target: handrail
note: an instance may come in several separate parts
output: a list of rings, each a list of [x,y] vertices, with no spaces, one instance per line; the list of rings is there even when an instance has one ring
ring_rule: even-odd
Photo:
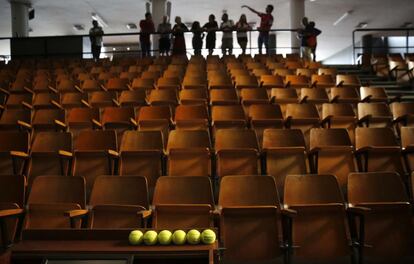
[[[355,34],[358,32],[387,32],[394,31],[392,32],[399,31],[405,33],[406,41],[406,45],[401,47],[402,46],[388,47],[389,48],[404,48],[406,49],[406,53],[409,53],[409,49],[414,47],[409,45],[409,39],[411,30],[413,33],[414,31],[414,27],[409,27],[411,28],[364,28],[354,29],[352,32],[352,36],[353,56],[353,64],[356,64],[357,59],[356,56],[356,50],[359,49],[363,49],[365,48],[363,44],[363,42],[361,46],[356,46],[355,38]],[[373,49],[380,48],[384,48],[382,47],[370,47]],[[360,54],[359,52],[358,55]]]

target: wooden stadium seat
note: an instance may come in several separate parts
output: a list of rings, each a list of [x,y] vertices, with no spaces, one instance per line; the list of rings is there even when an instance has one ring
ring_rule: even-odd
[[[113,91],[120,92],[126,90],[128,90],[128,81],[127,79],[115,78],[109,78],[107,84],[106,82],[105,89],[108,91]]]
[[[34,109],[47,109],[56,108],[58,104],[59,106],[60,99],[59,94],[55,93],[38,93],[33,96],[33,103],[32,105]]]
[[[401,58],[399,60],[389,59],[388,64],[389,77],[393,78],[397,81],[409,81],[413,78],[413,74],[409,64]]]
[[[67,120],[68,131],[72,133],[74,143],[77,138],[80,131],[85,130],[91,130],[97,126],[99,129],[100,121],[100,113],[98,108],[73,108],[69,110],[68,109]]]
[[[300,75],[305,76],[309,78],[311,78],[316,72],[316,70],[307,68],[297,68],[296,71],[296,75]]]
[[[402,155],[400,146],[393,132],[390,128],[364,128],[358,127],[356,130],[356,151],[360,169],[361,172],[367,172],[390,171],[399,173],[404,180],[405,178],[405,171],[402,159]]]
[[[147,98],[145,90],[131,90],[133,91],[127,90],[129,91],[122,91],[119,97],[119,102],[122,107],[138,107],[147,105]]]
[[[126,72],[124,71],[120,73],[119,77],[120,79],[124,79],[127,80],[128,83],[131,83],[134,79],[139,77],[139,73],[137,72]]]
[[[269,104],[270,102],[266,89],[262,88],[252,88],[254,89],[248,88],[242,88],[240,92],[240,97],[242,105],[245,107],[246,113],[248,113],[248,108],[249,110],[250,105],[257,104]]]
[[[346,129],[339,128],[335,129],[315,128],[311,130],[311,140],[310,144],[311,162],[313,171],[312,172],[316,174],[330,174],[336,176],[339,185],[346,194],[346,190],[348,174],[358,171],[357,163],[354,154],[352,144]]]
[[[180,79],[175,77],[175,78],[162,77],[158,79],[156,86],[157,89],[170,89],[178,91],[181,87],[181,83]]]
[[[21,93],[17,94],[12,94],[8,95],[5,105],[6,108],[9,109],[20,109],[25,107],[24,104],[32,105],[33,94],[29,93]]]
[[[261,75],[260,77],[260,81],[261,87],[265,88],[269,90],[273,88],[284,88],[285,86],[282,77],[277,75]]]
[[[96,177],[102,175],[115,175],[117,162],[119,155],[117,152],[118,148],[118,145],[115,131],[96,131],[84,130],[79,133],[78,138],[74,145],[73,175],[78,176],[85,177],[87,194],[89,195]]]
[[[219,197],[219,206],[221,207],[220,224],[220,235],[223,245],[226,249],[223,256],[223,260],[232,263],[275,263],[275,260],[279,260],[287,257],[289,253],[284,248],[281,244],[281,237],[280,230],[284,229],[281,225],[282,215],[275,183],[273,177],[263,176],[227,176],[222,179]],[[291,232],[287,232],[283,234],[289,236]],[[284,235],[283,241],[287,241]]]
[[[402,126],[414,126],[414,103],[412,102],[395,102],[391,104],[390,105],[391,110],[393,117],[393,122],[397,125],[397,129],[398,128]]]
[[[327,93],[325,89],[321,88],[304,88],[300,89],[300,101],[303,103],[308,103],[313,104],[319,109],[317,110],[321,112],[322,104],[327,103],[329,103],[329,98]]]
[[[154,89],[155,80],[147,78],[142,78],[142,77],[140,78],[135,78],[132,83],[130,87],[130,89],[135,90],[140,90],[140,89],[148,91]]]
[[[235,87],[236,89],[251,88],[257,88],[259,85],[257,80],[256,77],[248,75],[244,75],[242,76],[237,76],[235,79]]]
[[[207,89],[207,79],[204,77],[198,76],[196,77],[193,75],[188,76],[186,75],[182,83],[182,88],[185,89]]]
[[[210,90],[210,105],[236,105],[240,103],[236,90],[231,88],[232,89],[214,89]]]
[[[353,87],[357,88],[361,87],[361,83],[357,75],[347,75],[339,74],[337,75],[336,76],[336,85],[339,87]]]
[[[0,175],[0,221],[4,223],[0,228],[0,247],[2,250],[8,248],[15,240],[16,233],[18,232],[17,227],[19,219],[21,222],[22,214],[25,203],[25,177],[21,175]]]
[[[183,130],[204,130],[209,131],[209,119],[208,110],[206,105],[180,105],[176,107],[175,115],[175,119],[176,129]]]
[[[56,82],[56,90],[57,90],[59,94],[70,93],[78,92],[83,91],[70,79],[61,79],[61,80]]]
[[[71,219],[71,215],[84,209],[86,205],[85,190],[85,181],[83,177],[44,176],[39,176],[34,181],[28,197],[27,205],[27,209],[25,217],[24,229],[52,229],[75,228],[79,228],[81,223],[80,219],[75,218]]]
[[[388,103],[389,100],[386,92],[384,88],[376,87],[361,87],[360,90],[360,98],[362,102],[381,102]]]
[[[202,88],[194,88],[190,89],[186,88],[188,89],[182,89],[179,93],[180,104],[185,105],[195,105],[202,104],[207,105],[208,99],[208,93],[206,89]]]
[[[144,221],[149,215],[149,204],[147,184],[146,178],[141,176],[98,176],[94,183],[89,201],[90,208],[88,223],[88,227],[97,229],[139,228],[145,227]]]
[[[106,86],[106,85],[110,79],[115,78],[113,77],[117,77],[117,74],[109,72],[101,72],[101,74],[100,72],[96,78],[98,82],[104,86]]]
[[[248,116],[251,128],[255,130],[258,139],[259,147],[263,146],[262,145],[263,139],[263,130],[270,128],[284,128],[284,123],[283,116],[279,105],[263,104],[252,104],[249,108]]]
[[[89,93],[89,103],[92,107],[101,108],[114,106],[118,106],[119,104],[117,100],[117,93],[113,91],[98,91],[94,92]]]
[[[123,134],[127,130],[132,130],[137,128],[137,124],[135,120],[135,112],[134,108],[130,107],[105,107],[102,112],[102,127],[106,130],[114,130],[117,134],[118,141],[121,142]]]
[[[293,75],[295,73],[294,70],[285,68],[276,68],[275,70],[274,68],[273,74],[277,76],[281,76],[284,80],[288,75]]]
[[[303,133],[307,149],[309,149],[310,137],[310,130],[313,128],[320,128],[320,123],[319,114],[317,109],[315,105],[309,104],[288,104],[286,108],[286,128],[293,128],[300,129]]]
[[[145,106],[140,108],[139,113],[137,117],[138,125],[138,129],[141,131],[161,131],[163,135],[164,140],[168,140],[168,134],[170,129],[173,125],[173,115],[170,107],[165,105],[161,105],[157,106]]]
[[[65,132],[39,132],[34,138],[30,153],[30,159],[28,160],[27,173],[28,186],[30,187],[37,176],[46,175],[59,175],[68,176],[71,170],[72,158],[72,137],[71,133]]]
[[[350,103],[356,106],[356,104],[360,102],[358,90],[354,87],[334,87],[330,89],[331,101],[331,102],[336,103]]]
[[[39,109],[34,111],[33,115],[32,122],[33,133],[35,134],[42,131],[66,131],[65,115],[65,111],[62,109]]]
[[[271,71],[266,68],[257,68],[259,69],[255,69],[251,70],[252,74],[258,79],[260,79],[261,76],[267,75],[271,75],[272,73]]]
[[[208,81],[209,90],[210,89],[229,89],[233,88],[233,84],[231,79],[227,76],[215,76],[211,78],[209,76]]]
[[[212,213],[215,205],[213,195],[211,182],[208,177],[168,176],[169,177],[160,177],[157,182],[152,205],[155,207],[153,217],[153,228],[160,229],[175,229],[180,228],[184,229],[197,228],[208,228],[213,227],[213,217]]]
[[[152,197],[156,181],[163,173],[163,163],[165,146],[162,133],[159,131],[126,131],[121,142],[120,148],[119,173],[121,175],[138,175],[143,176],[146,178],[148,185],[149,196]]]
[[[325,128],[343,128],[347,129],[352,145],[354,145],[355,139],[355,129],[357,126],[357,118],[351,104],[340,103],[336,104],[322,104],[322,123]]]
[[[300,60],[301,59],[296,58],[292,59],[293,58],[286,58],[287,60],[285,62],[285,67],[289,69],[295,70],[299,68],[303,68],[304,65],[303,64]]]
[[[313,87],[320,88],[328,88],[333,87],[336,85],[334,80],[332,76],[330,75],[319,75],[313,74],[310,76],[311,80],[311,84]]]
[[[76,92],[78,93],[65,93],[61,95],[61,106],[65,109],[67,109],[79,107],[83,107],[88,106],[87,101],[88,103],[88,98],[86,93],[82,93]]]
[[[155,65],[150,65],[150,66],[147,71],[145,71],[141,74],[141,78],[146,79],[151,79],[155,81],[155,82],[162,76],[162,72],[157,70],[152,71],[151,68],[151,66],[157,66]]]
[[[313,263],[351,263],[356,260],[356,256],[354,252],[358,245],[351,240],[351,235],[355,230],[350,231],[347,222],[348,217],[343,196],[336,179],[333,175],[290,175],[286,177],[284,197],[284,203],[285,207],[296,211],[297,215],[293,218],[292,243],[298,247],[294,250],[293,257],[293,261],[301,261]]]
[[[348,201],[350,207],[365,207],[364,222],[359,224],[364,226],[364,239],[366,244],[371,246],[363,248],[363,255],[365,263],[409,263],[413,261],[413,251],[412,253],[413,238],[412,209],[409,203],[409,199],[403,182],[398,174],[391,172],[378,172],[374,173],[358,173],[350,174],[348,180]]]
[[[214,105],[211,107],[212,115],[212,126],[215,131],[219,129],[226,128],[245,128],[247,124],[246,116],[243,109],[242,105]]]
[[[285,117],[287,104],[294,103],[299,103],[299,98],[297,93],[295,89],[281,88],[272,88],[270,94],[272,104],[273,103],[279,104],[282,110],[283,116],[284,114]]]
[[[414,171],[414,127],[401,127],[401,145],[404,156],[405,159],[404,159],[406,167],[408,172],[411,173]]]
[[[311,83],[310,82],[310,78],[306,76],[298,75],[286,75],[285,81],[285,85],[286,87],[295,88],[300,88],[309,87]]]
[[[211,144],[208,131],[204,130],[172,130],[170,133],[167,148],[168,161],[167,174],[173,176],[211,176]]]
[[[176,90],[174,89],[154,89],[150,91],[148,98],[148,100],[150,105],[167,105],[174,106],[178,105],[178,95]]]
[[[20,131],[31,130],[31,110],[29,109],[5,109],[2,113],[1,117],[0,118],[0,130],[3,131]]]
[[[81,81],[81,85],[80,87],[84,92],[88,92],[101,91],[103,90],[101,85],[96,81],[98,80],[92,79],[88,79]]]
[[[367,127],[377,128],[382,127],[391,127],[392,123],[392,115],[390,109],[388,105],[384,103],[358,103],[358,116],[359,122]]]
[[[254,130],[240,129],[220,129],[216,131],[215,138],[215,147],[217,163],[216,166],[216,173],[219,178],[227,175],[253,175],[260,174],[261,171],[259,159],[259,149],[256,134]]]

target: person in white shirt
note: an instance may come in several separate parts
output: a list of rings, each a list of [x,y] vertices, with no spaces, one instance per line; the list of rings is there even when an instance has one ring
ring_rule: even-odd
[[[89,32],[89,36],[91,43],[91,49],[93,57],[93,58],[95,61],[99,60],[102,44],[104,32],[102,28],[102,27],[99,26],[98,21],[94,20],[92,22],[93,26],[90,30]]]
[[[244,55],[245,54],[248,40],[247,35],[247,31],[248,31],[252,29],[248,23],[247,24],[247,19],[245,14],[242,14],[239,20],[236,24],[237,36],[237,40],[242,50],[242,54]]]
[[[228,14],[224,13],[222,17],[222,21],[220,28],[223,32],[222,43],[222,51],[223,55],[227,55],[227,49],[230,56],[232,54],[233,44],[233,34],[232,34],[234,27],[234,22],[228,18]]]

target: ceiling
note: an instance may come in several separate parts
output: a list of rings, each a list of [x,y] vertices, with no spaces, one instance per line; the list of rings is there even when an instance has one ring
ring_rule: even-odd
[[[318,40],[320,59],[327,58],[352,45],[352,31],[359,22],[367,22],[369,28],[390,27],[399,27],[406,22],[414,22],[414,7],[413,0],[313,0],[315,1],[305,0],[306,16],[315,21],[317,25],[323,32]],[[33,0],[31,2],[36,12],[36,18],[30,21],[31,32],[29,36],[61,35],[86,34],[91,20],[90,13],[96,12],[107,21],[109,27],[104,29],[106,33],[135,32],[139,30],[130,30],[125,27],[127,23],[136,23],[144,16],[146,0]],[[206,22],[209,14],[213,13],[218,17],[226,9],[231,19],[237,20],[241,13],[246,13],[249,21],[258,22],[258,17],[245,9],[239,8],[243,3],[259,10],[264,10],[265,6],[270,3],[276,7],[273,14],[275,18],[274,28],[289,28],[289,2],[294,0],[246,0],[242,1],[236,0],[172,0],[172,17],[180,15],[185,23],[198,20],[202,23]],[[9,0],[0,0],[0,37],[11,37],[11,17]],[[280,33],[277,40],[284,45],[289,45],[289,35]],[[335,27],[333,23],[346,12],[350,10],[354,11]],[[85,30],[80,32],[73,29],[73,24],[81,24],[85,25]]]

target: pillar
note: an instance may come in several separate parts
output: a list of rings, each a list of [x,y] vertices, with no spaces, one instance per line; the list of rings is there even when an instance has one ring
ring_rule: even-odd
[[[12,32],[12,36],[15,37],[28,37],[29,35],[29,7],[27,3],[23,3],[15,1],[10,1],[11,6]]]
[[[165,14],[166,16],[166,0],[152,0],[152,16],[156,31],[158,26],[162,21]],[[159,48],[159,35],[154,35],[152,38],[152,46],[155,51]]]
[[[305,15],[305,4],[304,0],[291,0],[289,1],[290,5],[290,27],[291,29],[295,29],[302,28],[302,20]],[[293,47],[300,47],[300,43],[301,43],[300,39],[297,38],[297,36],[296,32],[292,32],[291,35],[291,41],[292,53],[298,53],[301,51],[298,49],[293,49]]]

